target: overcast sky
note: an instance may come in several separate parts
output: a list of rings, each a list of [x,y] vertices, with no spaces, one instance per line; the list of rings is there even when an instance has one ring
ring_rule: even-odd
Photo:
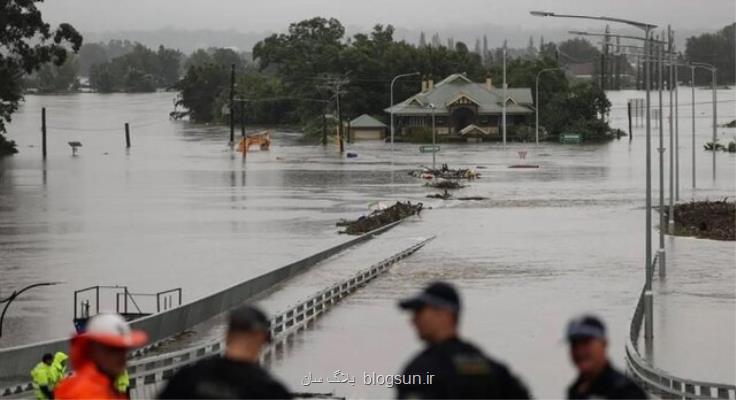
[[[535,9],[549,10],[556,12],[623,17],[663,25],[672,24],[674,29],[716,30],[736,20],[736,0],[453,0],[179,0],[47,0],[40,6],[49,22],[70,22],[81,31],[94,32],[124,30],[155,30],[168,27],[190,29],[233,29],[244,32],[281,31],[291,22],[315,16],[329,16],[337,18],[346,25],[367,28],[377,23],[392,24],[398,27],[429,30],[466,24],[486,24],[505,25],[528,28],[538,28],[542,25],[555,29],[579,27],[580,23],[570,20],[531,17],[528,12]]]

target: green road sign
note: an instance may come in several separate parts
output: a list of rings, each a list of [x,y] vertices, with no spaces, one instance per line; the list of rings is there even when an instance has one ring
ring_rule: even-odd
[[[438,145],[422,145],[424,146],[420,146],[419,149],[421,153],[426,153],[439,152],[440,150],[440,146]]]

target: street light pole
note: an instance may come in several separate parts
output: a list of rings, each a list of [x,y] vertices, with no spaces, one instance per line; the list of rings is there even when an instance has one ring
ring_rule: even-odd
[[[716,154],[717,126],[717,69],[714,65],[706,63],[698,62],[694,62],[690,64],[696,67],[701,67],[710,70],[712,75],[712,88],[713,110],[713,139],[712,172],[714,184],[716,179]]]
[[[716,180],[716,152],[717,130],[717,69],[713,66],[712,73],[712,83],[713,91],[712,95],[713,99],[713,145],[712,166],[712,170],[714,185]]]
[[[693,198],[696,187],[696,141],[695,137],[696,131],[695,98],[695,71],[696,67],[694,65],[690,65],[691,71],[691,110],[692,132],[692,180]]]
[[[541,74],[548,71],[562,70],[562,68],[557,67],[555,68],[546,68],[539,71],[536,76],[535,91],[536,118],[535,131],[535,135],[536,145],[539,146],[539,110],[540,106],[539,101],[539,83]]]
[[[39,283],[30,285],[23,288],[19,290],[13,292],[8,298],[4,299],[0,299],[0,303],[6,303],[0,315],[0,337],[2,337],[2,329],[4,318],[6,314],[8,308],[13,301],[20,295],[24,292],[31,289],[36,287],[47,286],[51,286],[59,284],[61,282],[46,282],[44,283]]]
[[[675,89],[675,148],[674,146],[675,154],[675,200],[680,201],[680,195],[679,174],[680,170],[679,157],[679,148],[680,150],[679,141],[679,68],[680,64],[675,61],[674,78],[673,84]],[[675,50],[673,46],[673,51]]]
[[[651,73],[650,66],[651,62],[647,62],[645,78],[646,94],[646,199],[645,203],[646,215],[645,238],[646,236],[645,277],[646,281],[644,290],[645,304],[645,338],[649,344],[653,336],[653,307],[651,279],[652,256],[651,239],[652,232],[651,219],[651,127],[650,112],[651,104],[650,100],[651,82]],[[656,28],[656,25],[648,24],[619,18],[572,15],[561,15],[550,12],[538,11],[531,11],[530,14],[534,16],[551,17],[573,18],[615,22],[627,24],[639,28],[644,32],[645,54],[651,55],[653,42],[651,36],[651,30]]]
[[[668,227],[669,234],[674,234],[674,151],[674,107],[673,109],[674,101],[674,70],[675,68],[673,60],[672,51],[674,50],[672,42],[673,38],[673,34],[670,26],[668,26],[668,33],[667,42],[668,40],[669,75],[668,79],[669,83],[669,116],[668,120],[669,124],[669,190]]]
[[[660,219],[659,224],[659,242],[658,257],[660,269],[666,265],[665,259],[664,240],[664,232],[666,224],[664,210],[664,154],[665,150],[664,145],[664,131],[663,108],[663,79],[664,49],[661,43],[657,48],[658,87],[659,105],[659,146],[658,150],[659,154],[659,205],[658,210]]]
[[[394,141],[394,114],[393,110],[394,106],[394,85],[397,80],[403,77],[418,76],[420,72],[412,72],[414,73],[400,74],[393,78],[390,85],[390,101],[391,105],[390,112],[390,136],[391,146],[390,148],[392,156],[393,161]]]
[[[507,87],[506,74],[507,52],[507,43],[508,42],[504,41],[503,54],[503,89],[502,122],[502,127],[503,145],[505,150],[507,142],[507,125],[506,127],[507,119],[506,105],[507,101]]]
[[[436,126],[435,121],[436,107],[434,104],[430,104],[430,106],[432,110],[432,146],[433,144],[432,155],[433,159],[432,160],[432,170],[435,171],[436,169]]]

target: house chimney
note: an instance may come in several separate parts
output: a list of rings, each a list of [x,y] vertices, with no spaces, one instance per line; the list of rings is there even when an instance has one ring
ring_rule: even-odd
[[[486,77],[486,87],[488,90],[492,90],[493,86],[492,83],[492,79],[489,75],[489,77]]]
[[[434,86],[434,82],[433,79],[429,79],[428,81],[428,85],[427,85],[428,90],[432,90]]]
[[[425,92],[427,90],[428,84],[428,83],[424,76],[422,79],[421,86],[421,92]]]

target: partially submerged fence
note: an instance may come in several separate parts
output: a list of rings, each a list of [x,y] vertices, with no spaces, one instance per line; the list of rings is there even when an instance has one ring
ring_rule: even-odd
[[[641,291],[631,322],[629,335],[626,346],[626,362],[630,373],[636,381],[650,393],[668,399],[736,399],[736,386],[716,383],[695,381],[676,377],[656,367],[638,352],[638,344],[645,315],[645,290]],[[652,263],[651,274],[653,279],[653,272],[658,264],[658,259],[656,256]]]
[[[287,339],[292,335],[306,328],[312,322],[346,297],[368,283],[387,270],[394,264],[404,258],[408,257],[435,237],[431,237],[383,260],[360,272],[317,293],[271,318],[271,332],[273,340],[261,355],[264,364],[270,363],[272,357],[284,348],[287,344]],[[153,398],[163,382],[173,375],[178,369],[204,358],[219,354],[224,350],[224,344],[219,340],[212,343],[154,357],[150,357],[131,363],[129,369],[131,388],[131,398]]]
[[[169,310],[133,321],[130,326],[147,331],[152,344],[136,352],[136,356],[143,355],[163,340],[175,335],[216,315],[233,308],[264,292],[279,283],[348,248],[365,241],[392,228],[401,222],[400,220],[310,256],[221,291]],[[39,362],[43,354],[61,351],[68,352],[68,338],[44,342],[0,349],[0,378],[9,380],[14,378],[23,383],[13,385],[4,388],[0,387],[0,397],[8,396],[30,390],[28,379],[30,370]]]

